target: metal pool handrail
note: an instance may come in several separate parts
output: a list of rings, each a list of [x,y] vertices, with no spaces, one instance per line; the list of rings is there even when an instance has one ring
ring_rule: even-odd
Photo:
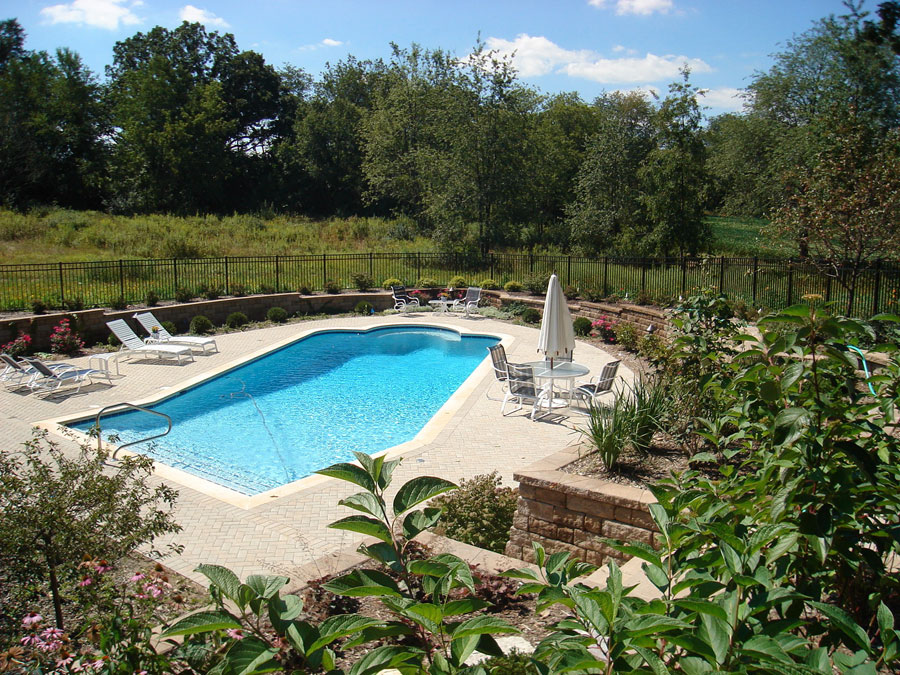
[[[847,345],[848,349],[855,352],[859,355],[862,360],[864,370],[867,381],[870,377],[870,374],[865,356],[861,349],[853,345]],[[874,396],[877,394],[869,381],[868,383],[868,387],[872,395]]]
[[[162,433],[147,437],[118,446],[112,454],[114,460],[118,451],[129,446],[163,437],[171,431],[172,427],[172,422],[171,417],[164,413],[126,402],[122,402],[105,406],[99,410],[95,418],[95,425],[98,437],[98,450],[100,449],[102,440],[100,422],[100,417],[105,413],[117,408],[128,408],[145,412],[165,418],[167,422],[167,429]]]

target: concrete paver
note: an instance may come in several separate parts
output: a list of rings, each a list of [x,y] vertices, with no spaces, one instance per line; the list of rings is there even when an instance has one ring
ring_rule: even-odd
[[[337,501],[357,491],[352,485],[333,479],[317,480],[314,485],[249,508],[230,504],[193,487],[190,481],[178,482],[165,478],[180,492],[174,517],[184,529],[169,540],[184,546],[183,554],[166,559],[167,566],[202,583],[204,579],[193,571],[200,562],[227,566],[239,575],[280,573],[290,575],[358,543],[356,534],[326,528],[329,523],[351,513]],[[34,422],[91,410],[122,401],[132,402],[170,391],[172,387],[309,329],[419,324],[452,326],[468,332],[506,335],[509,360],[514,362],[537,361],[538,330],[483,318],[411,313],[386,317],[345,317],[297,323],[218,336],[219,354],[197,355],[193,363],[178,365],[173,362],[131,360],[120,363],[122,378],[113,377],[111,387],[104,383],[83,388],[80,394],[45,398],[0,390],[0,427],[8,450],[30,439]],[[435,475],[455,482],[497,470],[505,484],[513,485],[512,472],[579,440],[578,425],[584,422],[583,415],[556,415],[533,422],[528,418],[529,407],[505,417],[500,414],[501,403],[485,397],[500,394],[492,370],[484,368],[484,373],[447,422],[427,442],[404,449],[402,463],[393,476],[395,488],[417,475]],[[612,357],[587,343],[577,343],[575,360],[589,367],[593,376]],[[60,439],[63,447],[76,449],[74,440]],[[622,367],[618,372],[629,382],[634,375]],[[87,356],[72,363],[87,365]],[[157,548],[169,542],[157,540]]]

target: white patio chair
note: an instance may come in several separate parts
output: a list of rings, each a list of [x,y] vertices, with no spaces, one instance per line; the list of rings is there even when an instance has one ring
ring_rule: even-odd
[[[36,374],[28,383],[28,387],[35,393],[45,393],[54,392],[67,384],[76,386],[74,393],[78,393],[85,382],[92,383],[91,376],[96,375],[105,376],[109,382],[109,374],[91,368],[59,367],[51,370],[46,364],[36,359],[24,359],[34,369]]]
[[[507,356],[503,344],[499,343],[498,344],[488,347],[496,380],[501,383],[501,391],[504,392],[508,390],[508,381],[509,377]],[[491,397],[489,389],[485,393],[486,397],[490,400],[504,401],[504,398],[496,397]]]
[[[406,286],[391,286],[392,296],[394,303],[394,309],[403,312],[407,312],[411,308],[418,308],[420,305],[418,298],[415,298],[409,295],[405,287]]]
[[[0,382],[3,382],[8,387],[12,389],[26,385],[40,373],[36,368],[26,361],[18,361],[10,355],[5,353],[0,353],[0,361],[6,367],[0,375]],[[75,368],[71,364],[65,363],[46,364],[50,370],[65,369]]]
[[[608,362],[602,369],[600,374],[586,383],[580,383],[575,385],[572,391],[575,398],[584,400],[588,407],[591,403],[596,404],[599,398],[605,394],[615,394],[613,386],[617,378],[617,371],[620,364],[619,360]]]
[[[515,412],[521,409],[526,402],[532,402],[531,420],[535,420],[537,412],[545,405],[549,414],[552,403],[549,386],[538,387],[535,381],[532,368],[526,365],[507,363],[508,381],[508,390],[504,398],[501,414],[506,415],[506,407],[509,402],[515,400],[518,406],[509,412]]]
[[[450,311],[463,311],[468,318],[470,311],[477,311],[482,289],[478,287],[468,287],[464,297],[456,300],[450,307]]]
[[[134,317],[148,333],[150,337],[144,341],[148,344],[163,344],[186,345],[192,348],[198,348],[202,353],[211,352],[218,352],[216,340],[210,337],[194,336],[173,336],[167,331],[151,312],[135,313]],[[157,331],[154,336],[154,327]]]
[[[152,344],[145,344],[132,330],[124,320],[119,319],[106,323],[109,328],[122,344],[121,350],[126,356],[137,355],[143,355],[154,356],[159,359],[174,358],[179,362],[183,359],[194,361],[190,347],[181,345]]]

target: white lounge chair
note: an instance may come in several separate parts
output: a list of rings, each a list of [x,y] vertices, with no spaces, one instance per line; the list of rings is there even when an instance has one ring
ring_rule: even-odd
[[[0,360],[5,367],[0,376],[0,382],[3,382],[8,388],[14,389],[18,387],[26,386],[40,373],[35,367],[26,361],[18,361],[9,354],[1,353]],[[46,366],[51,370],[75,368],[71,364],[63,363],[54,363]]]
[[[180,344],[199,349],[201,353],[212,352],[219,352],[214,338],[198,336],[173,336],[167,331],[151,312],[135,313],[134,317],[151,336],[144,341],[148,344]],[[153,334],[156,327],[156,336]]]
[[[95,375],[105,376],[109,382],[108,374],[91,368],[59,367],[51,370],[47,365],[36,359],[24,359],[35,371],[35,375],[28,383],[28,387],[34,392],[54,392],[67,384],[76,386],[74,393],[78,393],[85,382],[92,383],[91,377]]]
[[[109,328],[122,344],[121,350],[125,356],[138,355],[149,355],[161,359],[168,358],[176,358],[179,362],[183,359],[193,361],[193,356],[190,347],[179,345],[153,344],[145,344],[132,330],[124,320],[120,319],[106,323]]]
[[[482,289],[478,287],[468,287],[464,297],[455,301],[450,308],[451,311],[463,311],[468,318],[470,311],[477,311],[478,305],[480,301],[481,293]]]
[[[405,287],[406,286],[391,286],[392,296],[394,303],[394,309],[403,312],[409,311],[410,308],[418,308],[420,305],[418,298],[415,298],[409,295]]]

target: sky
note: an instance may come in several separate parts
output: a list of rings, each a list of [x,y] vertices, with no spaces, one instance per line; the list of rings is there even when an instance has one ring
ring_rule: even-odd
[[[691,67],[691,82],[706,91],[702,101],[708,116],[741,109],[740,91],[749,84],[754,73],[770,69],[773,54],[785,49],[787,41],[811,28],[816,20],[846,11],[840,0],[275,0],[173,0],[0,0],[0,19],[16,18],[26,33],[26,49],[52,51],[65,46],[78,53],[89,68],[102,77],[115,43],[159,25],[173,30],[184,20],[203,23],[208,30],[233,33],[239,49],[257,51],[274,67],[290,64],[318,77],[327,63],[335,63],[351,55],[359,59],[390,59],[392,41],[404,48],[416,43],[428,49],[440,48],[462,58],[469,53],[479,36],[489,48],[513,55],[520,80],[544,93],[577,92],[588,103],[604,92],[641,89],[664,95],[684,63]],[[878,2],[867,0],[864,8],[874,12]]]

